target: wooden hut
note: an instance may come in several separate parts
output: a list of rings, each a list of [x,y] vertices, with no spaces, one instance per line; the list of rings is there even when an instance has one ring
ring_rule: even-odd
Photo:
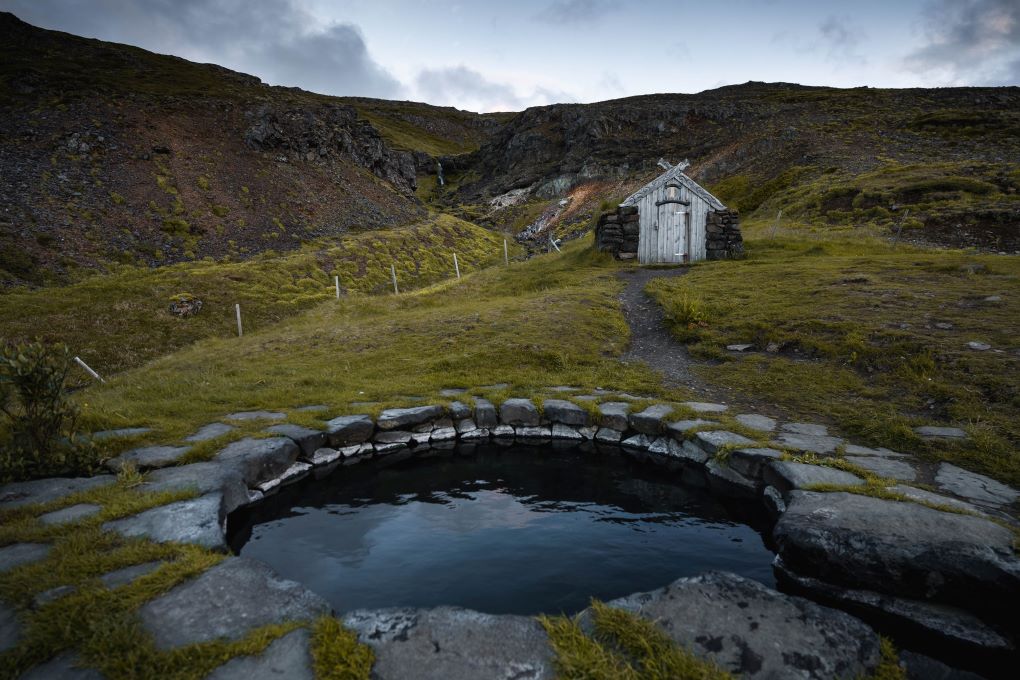
[[[601,215],[596,231],[597,248],[612,252],[621,259],[637,258],[640,264],[686,263],[707,259],[720,259],[737,256],[743,252],[737,213],[727,209],[725,205],[683,172],[689,165],[686,161],[674,166],[660,160],[664,173],[625,199],[614,212]]]

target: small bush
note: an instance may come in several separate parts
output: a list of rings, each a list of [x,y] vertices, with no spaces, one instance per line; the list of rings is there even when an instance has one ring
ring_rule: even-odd
[[[38,342],[5,346],[0,350],[0,412],[4,417],[0,458],[0,479],[7,480],[67,474],[86,474],[92,472],[98,460],[98,453],[91,442],[76,433],[79,410],[65,395],[65,385],[72,361],[69,349],[63,345],[48,346]]]

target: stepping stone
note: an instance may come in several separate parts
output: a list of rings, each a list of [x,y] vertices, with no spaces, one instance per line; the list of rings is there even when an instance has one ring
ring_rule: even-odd
[[[482,398],[475,398],[474,420],[479,428],[494,428],[499,424],[498,419],[498,415],[495,407],[489,400]]]
[[[377,422],[378,428],[385,430],[404,429],[442,418],[444,414],[444,408],[438,405],[389,409],[382,412]]]
[[[17,543],[0,548],[0,573],[6,572],[18,567],[45,559],[52,548],[51,544],[43,543]]]
[[[657,435],[661,433],[663,429],[663,420],[671,414],[675,409],[669,404],[655,404],[638,413],[630,414],[629,419],[630,426],[639,433],[650,435]]]
[[[537,427],[540,423],[540,417],[537,408],[530,400],[521,398],[511,398],[503,402],[500,407],[500,420],[502,424],[517,427]]]
[[[318,412],[329,411],[329,406],[322,404],[318,404],[316,405],[308,405],[299,407],[294,410],[298,412]]]
[[[986,516],[985,513],[976,506],[958,499],[903,484],[887,487],[889,491],[898,493],[914,501],[947,506],[972,513],[978,515]]]
[[[223,497],[221,493],[215,492],[197,498],[177,502],[147,510],[133,516],[104,523],[103,530],[116,532],[126,537],[145,537],[160,543],[176,542],[191,543],[214,550],[227,551],[223,527]]]
[[[200,442],[220,437],[236,429],[234,426],[223,423],[218,422],[205,425],[193,434],[185,438],[184,441],[189,442]]]
[[[689,420],[682,420],[667,424],[667,431],[674,436],[682,437],[690,431],[696,428],[706,426],[716,426],[719,422],[700,419],[693,419]]]
[[[138,612],[145,629],[152,635],[156,649],[163,651],[218,639],[239,640],[254,628],[296,620],[309,620],[331,613],[328,603],[298,583],[282,579],[264,563],[241,557],[229,557],[203,573],[175,587],[165,594],[144,604]]]
[[[967,343],[969,349],[977,351],[985,351],[991,349],[991,345],[987,343],[976,341],[971,341]]]
[[[76,587],[71,585],[62,585],[37,594],[33,599],[33,607],[37,609],[71,594],[76,591]]]
[[[870,448],[852,444],[845,444],[844,451],[845,455],[864,456],[891,457],[906,457],[905,455],[882,447],[878,448]]]
[[[215,669],[205,680],[268,680],[274,678],[285,678],[289,680],[314,680],[313,663],[310,648],[310,632],[306,629],[298,629],[274,641],[259,656],[242,656],[236,657]]]
[[[786,461],[775,461],[764,467],[762,472],[765,483],[775,487],[784,494],[793,490],[802,489],[809,486],[819,484],[842,486],[862,486],[865,482],[859,477],[851,473],[831,467]]]
[[[381,402],[371,401],[357,401],[355,402],[350,402],[349,405],[351,408],[363,410],[372,408],[379,405]]]
[[[802,451],[814,453],[822,455],[834,453],[844,440],[840,438],[822,435],[799,434],[786,432],[778,436],[779,445]]]
[[[443,397],[454,397],[459,396],[465,394],[468,390],[461,388],[446,388],[440,390],[438,394]]]
[[[596,401],[601,398],[596,395],[580,395],[572,397],[576,401],[591,402]]]
[[[940,489],[978,503],[996,506],[1008,505],[1020,498],[1020,492],[1008,486],[986,476],[963,469],[949,463],[941,463],[936,473],[935,482]]]
[[[826,427],[822,425],[806,423],[788,423],[781,427],[782,431],[794,434],[814,436],[826,436],[828,433]]]
[[[237,470],[214,462],[203,462],[188,465],[159,469],[148,474],[141,490],[148,492],[191,490],[201,495],[212,493],[219,493],[223,494],[224,512],[228,513],[249,502],[248,487]]]
[[[359,641],[370,646],[376,656],[371,676],[378,680],[413,678],[421,680],[448,680],[503,679],[552,680],[555,676],[555,658],[544,629],[532,616],[491,615],[454,607],[438,607],[430,609],[410,609],[356,610],[343,616],[343,625],[358,634]]]
[[[65,652],[50,660],[29,670],[20,676],[18,680],[104,680],[104,676],[96,669],[80,666],[81,662],[76,653],[69,653]]]
[[[581,391],[581,388],[577,387],[567,386],[555,386],[547,388],[547,391],[555,392],[560,393],[569,393]]]
[[[30,504],[41,504],[53,502],[74,494],[113,484],[117,479],[111,475],[100,475],[95,477],[79,478],[52,478],[20,482],[9,483],[0,487],[0,509],[7,509],[19,507]]]
[[[627,611],[653,622],[675,642],[702,658],[710,659],[738,677],[831,679],[869,676],[880,661],[879,637],[872,629],[855,617],[814,603],[802,598],[782,594],[755,581],[731,573],[710,572],[697,576],[678,579],[664,588],[644,593],[637,593],[609,602],[609,606]],[[590,614],[586,611],[581,617],[590,621]]]
[[[763,432],[771,432],[775,430],[777,423],[775,419],[759,414],[738,414],[735,419],[738,423],[750,429]]]
[[[1020,563],[1013,550],[1014,534],[1008,529],[984,518],[939,511],[924,506],[844,492],[828,493],[797,491],[791,493],[784,513],[773,532],[779,556],[788,569],[799,575],[821,579],[834,585],[893,593],[898,597],[927,600],[971,608],[977,606],[1004,618],[1012,618],[1020,601]]]
[[[565,400],[555,399],[547,399],[543,401],[543,416],[549,422],[580,427],[590,424],[590,417],[589,413],[574,403]]]
[[[684,406],[698,413],[721,413],[728,410],[728,406],[721,404],[702,402],[683,402],[683,406]]]
[[[136,427],[134,428],[124,428],[108,430],[92,433],[91,438],[96,441],[105,441],[117,439],[124,439],[139,436],[151,432],[153,428],[143,427]]]
[[[15,610],[2,602],[0,602],[0,654],[15,647],[18,643],[21,637],[21,632],[22,628]]]
[[[101,510],[101,506],[93,504],[82,503],[74,505],[39,516],[39,520],[43,523],[49,525],[62,525],[78,521],[94,515]]]
[[[962,429],[954,427],[928,426],[914,427],[914,432],[920,436],[928,438],[963,439],[968,437],[967,433]]]
[[[106,462],[106,466],[113,471],[120,471],[126,463],[132,463],[139,470],[145,470],[170,466],[176,463],[191,448],[187,446],[149,446],[134,449]]]
[[[715,431],[702,431],[695,434],[694,439],[701,448],[710,454],[714,454],[724,447],[729,446],[736,446],[741,447],[754,444],[753,440],[738,434],[727,431],[717,430]]]
[[[371,437],[375,429],[375,425],[371,417],[367,415],[348,415],[335,418],[326,423],[327,438],[330,446],[335,447],[342,447],[365,442]]]
[[[865,469],[881,477],[903,481],[914,481],[917,476],[916,470],[908,463],[890,458],[859,456],[845,456],[847,461],[857,466]]]
[[[100,576],[100,580],[106,588],[113,589],[131,583],[136,579],[152,572],[159,568],[164,562],[157,560],[134,565],[113,571]]]
[[[279,476],[295,461],[299,452],[298,446],[291,439],[284,437],[275,437],[262,439],[246,438],[230,443],[216,455],[214,460],[237,471],[248,486],[252,487],[261,482]]]
[[[617,430],[624,431],[628,428],[628,414],[630,410],[630,404],[627,402],[606,402],[598,405],[598,409],[601,416],[601,426]]]
[[[325,446],[327,438],[327,433],[319,430],[288,423],[270,426],[266,431],[275,434],[287,437],[294,441],[298,446],[301,451],[302,455],[308,456],[314,453],[314,451]]]
[[[254,411],[238,412],[226,415],[224,419],[236,421],[274,420],[281,420],[286,418],[286,414],[281,412],[275,412],[263,410],[256,410]]]
[[[486,385],[481,387],[480,389],[490,391],[501,391],[509,388],[511,386],[507,383],[495,383],[497,384]]]

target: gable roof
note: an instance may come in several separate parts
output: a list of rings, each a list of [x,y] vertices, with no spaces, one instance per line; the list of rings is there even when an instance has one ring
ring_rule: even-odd
[[[672,167],[657,178],[626,198],[620,205],[625,206],[635,205],[649,193],[661,187],[671,180],[680,184],[709,204],[714,210],[725,210],[726,208],[717,198],[682,172],[690,165],[683,161]]]

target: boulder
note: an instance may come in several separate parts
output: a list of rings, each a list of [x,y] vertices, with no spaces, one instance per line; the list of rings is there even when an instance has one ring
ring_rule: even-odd
[[[532,680],[550,680],[555,677],[554,655],[542,626],[532,617],[504,615],[498,616],[452,607],[441,607],[433,609],[412,609],[356,610],[343,616],[343,625],[357,633],[359,640],[373,649],[376,659],[371,676],[377,680],[501,680],[513,678]]]
[[[278,680],[282,678],[289,680],[315,680],[310,649],[310,632],[302,627],[273,641],[260,655],[235,657],[217,668],[207,676],[205,680]]]
[[[136,515],[104,523],[102,529],[116,532],[126,537],[144,537],[159,543],[173,542],[192,543],[214,550],[227,551],[224,529],[223,495],[215,492],[199,497],[152,508]]]
[[[365,442],[371,437],[375,429],[375,425],[370,416],[366,415],[350,415],[334,418],[326,423],[327,438],[330,446],[335,448],[344,447]]]
[[[442,418],[444,414],[444,407],[437,405],[429,405],[416,407],[388,409],[382,412],[378,418],[377,425],[381,430],[389,430],[409,428]]]
[[[778,553],[789,571],[851,589],[872,590],[905,598],[937,601],[970,610],[981,609],[998,617],[1013,616],[1020,603],[1020,563],[1013,550],[1013,532],[984,518],[935,510],[925,506],[842,492],[824,493],[799,491],[791,494],[785,511],[773,531]]]
[[[824,679],[861,677],[870,673],[880,661],[879,636],[861,621],[845,613],[824,607],[804,599],[779,593],[755,581],[729,573],[709,572],[698,576],[678,579],[665,588],[631,595],[608,603],[654,622],[671,638],[700,657],[712,660],[730,672],[745,678]]]
[[[503,402],[500,407],[500,420],[502,424],[517,427],[537,427],[540,423],[540,418],[537,407],[529,400],[521,398],[512,398]]]
[[[634,413],[629,416],[629,423],[632,428],[640,433],[648,435],[659,435],[663,430],[663,420],[671,414],[674,410],[672,406],[667,404],[655,404],[638,413]]]
[[[588,425],[590,421],[589,413],[574,403],[565,400],[555,399],[547,399],[543,401],[543,415],[546,420],[551,423],[558,423],[571,426],[579,427]]]
[[[288,437],[274,437],[262,439],[246,438],[230,443],[215,456],[216,461],[238,471],[245,483],[250,487],[254,486],[258,483],[279,476],[295,461],[299,452],[298,446]]]
[[[151,634],[156,648],[163,651],[218,639],[239,640],[253,629],[272,624],[313,619],[331,612],[329,604],[294,581],[283,580],[264,563],[241,557],[228,557],[217,565],[141,606],[139,616],[146,631]]]
[[[267,428],[268,432],[286,437],[294,441],[300,449],[300,455],[306,458],[314,454],[316,450],[326,445],[327,441],[327,433],[319,430],[288,423],[275,425]]]

